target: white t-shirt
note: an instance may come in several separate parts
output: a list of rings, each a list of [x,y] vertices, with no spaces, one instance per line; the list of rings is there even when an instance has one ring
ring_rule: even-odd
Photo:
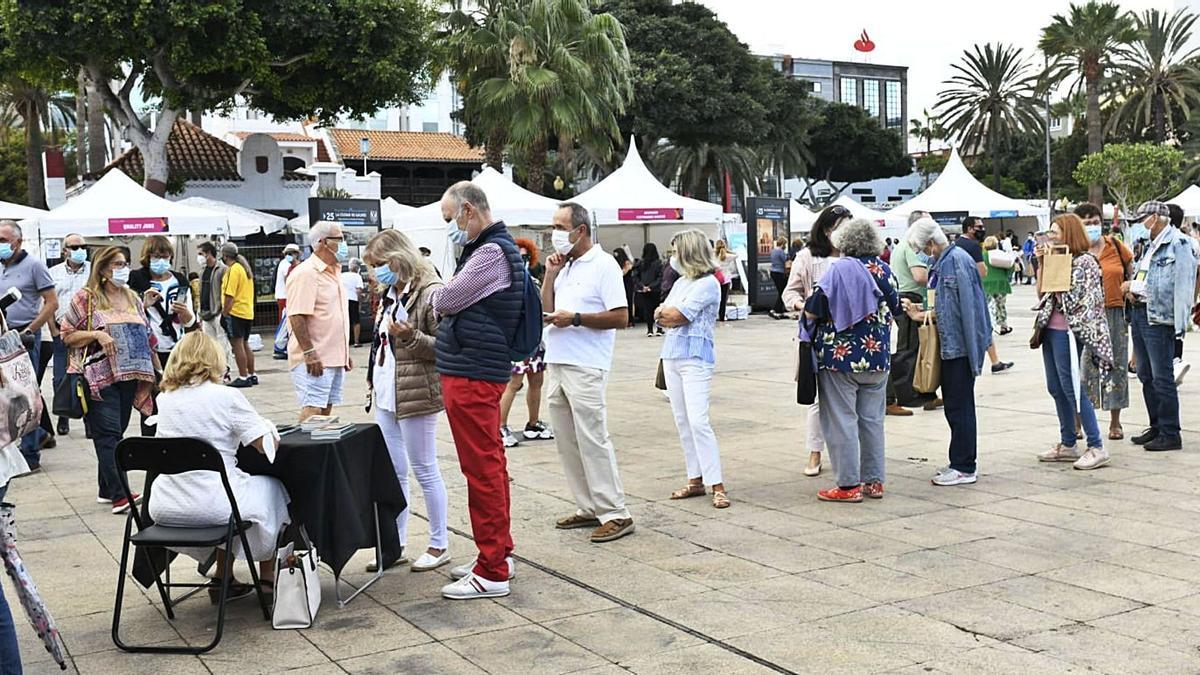
[[[599,244],[595,244],[583,257],[569,262],[554,280],[555,310],[582,314],[603,312],[626,307],[627,303],[621,270],[613,257],[602,250]],[[611,368],[615,338],[615,329],[595,329],[582,326],[562,328],[551,326],[544,331],[545,363],[579,366],[607,371]]]
[[[392,336],[388,333],[391,323],[405,322],[409,317],[394,287],[390,287],[386,296],[393,300],[393,304],[385,310],[381,303],[378,333],[387,341],[379,348],[384,357],[381,364],[377,353],[372,373],[374,403],[377,408],[395,413],[396,404],[396,386],[395,377],[396,365],[395,356],[390,343]]]
[[[291,266],[286,257],[280,261],[277,268],[274,293],[277,300],[282,300],[286,299],[286,278]]]
[[[348,302],[355,302],[359,300],[359,295],[358,291],[364,287],[364,283],[361,274],[354,272],[342,272],[340,277],[347,296]]]

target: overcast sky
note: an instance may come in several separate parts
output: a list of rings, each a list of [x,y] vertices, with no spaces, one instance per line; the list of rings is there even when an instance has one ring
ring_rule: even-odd
[[[1048,24],[1054,14],[1068,10],[1068,0],[844,0],[837,2],[806,0],[698,0],[710,8],[756,53],[783,53],[801,57],[857,61],[908,66],[909,98],[909,118],[919,118],[923,108],[932,108],[943,81],[952,75],[950,64],[959,60],[963,51],[978,43],[1001,41],[1025,48],[1029,52],[1035,51],[1041,28]],[[1200,0],[1122,0],[1121,7],[1138,12],[1151,8],[1173,11],[1177,5],[1200,9]],[[855,51],[852,45],[865,28],[877,47],[868,55]]]

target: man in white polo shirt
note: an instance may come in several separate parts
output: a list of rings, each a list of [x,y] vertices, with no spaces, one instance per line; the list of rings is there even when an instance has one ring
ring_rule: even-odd
[[[548,378],[548,406],[566,479],[577,504],[576,512],[555,522],[558,529],[595,528],[589,538],[596,543],[611,541],[634,532],[633,521],[627,509],[613,446],[607,430],[605,400],[608,375],[612,362],[616,330],[628,326],[627,300],[620,268],[614,259],[591,240],[588,212],[576,203],[561,204],[554,217],[553,243],[556,253],[549,257],[541,296],[548,326],[544,339]]]

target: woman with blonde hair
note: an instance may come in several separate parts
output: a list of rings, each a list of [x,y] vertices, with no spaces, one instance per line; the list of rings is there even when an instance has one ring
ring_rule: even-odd
[[[447,494],[436,456],[436,430],[438,413],[444,409],[440,379],[435,367],[434,343],[438,328],[438,320],[429,299],[442,285],[436,271],[406,235],[396,230],[385,230],[371,238],[363,257],[384,294],[377,314],[376,333],[368,374],[377,423],[383,433],[406,503],[410,503],[408,475],[410,464],[424,495],[430,530],[429,545],[411,567],[414,572],[433,570],[449,562],[447,523]],[[407,525],[411,508],[407,508],[397,517],[396,524],[402,546],[407,546]],[[376,571],[372,562],[367,571]]]
[[[988,236],[982,244],[986,272],[982,283],[994,324],[1001,336],[1011,333],[1012,329],[1008,324],[1008,319],[1006,305],[1006,297],[1012,293],[1010,278],[1011,269],[996,267],[991,264],[991,255],[999,249],[999,240],[994,236]]]
[[[655,321],[667,329],[661,354],[667,390],[684,454],[688,480],[686,486],[672,493],[670,499],[682,499],[706,495],[706,485],[712,488],[712,505],[718,509],[730,506],[723,481],[718,445],[709,420],[710,390],[715,361],[714,331],[721,294],[720,286],[713,273],[718,264],[706,234],[696,228],[676,233],[672,242],[675,253],[670,263],[680,275],[670,293],[655,313]]]
[[[260,579],[264,592],[270,592],[277,539],[289,521],[288,508],[289,497],[282,483],[274,477],[248,474],[237,466],[237,451],[242,444],[264,453],[266,444],[276,445],[278,435],[273,424],[259,415],[240,390],[222,385],[226,364],[222,351],[214,339],[193,331],[176,343],[163,374],[158,402],[158,438],[187,437],[202,439],[219,452],[242,519],[254,525],[245,533],[251,551],[240,551],[240,542],[235,542],[233,556],[259,562]],[[210,472],[187,472],[183,474],[158,476],[154,481],[148,511],[157,524],[180,527],[200,527],[226,524],[230,516],[230,508],[219,476]],[[215,579],[223,579],[226,573],[232,574],[230,559],[224,551],[218,551]],[[250,594],[254,588],[231,580],[231,597]],[[204,560],[211,551],[186,550],[182,553]],[[208,590],[214,601],[219,595],[219,588],[213,587]]]
[[[715,244],[715,256],[719,267],[723,274],[725,280],[721,283],[721,298],[718,315],[718,321],[725,321],[728,297],[732,290],[734,282],[739,278],[738,267],[738,256],[729,249],[725,240],[717,240]]]
[[[115,462],[115,452],[134,409],[147,416],[153,413],[152,389],[160,366],[155,350],[156,341],[141,301],[128,286],[130,270],[124,250],[116,247],[105,247],[95,256],[88,282],[72,299],[66,313],[60,321],[60,335],[70,354],[67,373],[84,375],[88,386],[89,401],[86,419],[98,461],[98,503],[110,504],[113,514],[121,514],[129,509],[128,499],[123,494]]]

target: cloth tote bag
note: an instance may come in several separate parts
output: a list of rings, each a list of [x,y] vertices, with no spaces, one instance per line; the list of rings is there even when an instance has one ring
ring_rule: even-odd
[[[0,320],[0,397],[0,449],[19,442],[24,435],[32,431],[38,426],[44,405],[36,379],[33,365],[17,331],[9,330],[6,321]]]
[[[274,629],[297,629],[310,628],[315,619],[321,603],[321,587],[318,571],[319,558],[315,548],[308,539],[307,534],[301,529],[301,536],[309,550],[295,551],[295,543],[291,542],[278,550],[277,554],[272,623]]]
[[[940,342],[936,324],[930,321],[928,312],[926,318],[918,329],[919,337],[919,349],[913,379],[913,388],[917,391],[923,393],[934,393],[940,385],[940,371],[941,367]]]
[[[988,251],[988,263],[994,267],[1004,269],[1012,269],[1016,261],[1016,254],[1010,251],[997,250]]]
[[[1071,286],[1072,258],[1069,247],[1062,245],[1054,245],[1041,260],[1041,268],[1038,279],[1038,292],[1043,293],[1064,292],[1070,290]]]

